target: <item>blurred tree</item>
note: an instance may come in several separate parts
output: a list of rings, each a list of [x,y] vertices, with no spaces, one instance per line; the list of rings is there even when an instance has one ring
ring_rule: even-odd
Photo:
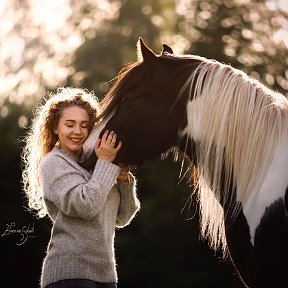
[[[259,80],[271,88],[284,92],[288,89],[288,72],[287,67],[288,61],[287,54],[288,42],[287,33],[288,7],[287,2],[283,1],[243,0],[225,0],[185,1],[183,0],[180,12],[184,14],[184,19],[178,23],[179,29],[186,34],[186,38],[192,43],[187,52],[199,54],[204,57],[213,58],[221,62],[229,63],[233,66],[242,70]]]
[[[4,0],[0,2],[0,35],[1,39],[0,52],[0,107],[4,98],[8,98],[10,102],[20,105],[24,102],[32,108],[38,100],[46,94],[46,89],[53,90],[61,85],[65,85],[67,76],[74,73],[71,63],[74,52],[85,40],[95,36],[96,31],[106,23],[118,17],[118,10],[121,5],[119,1],[99,0],[84,0],[80,1],[74,0],[31,0],[27,1],[17,0]]]
[[[143,37],[149,47],[160,53],[162,42],[170,45],[177,54],[189,53],[196,54],[230,64],[244,71],[270,87],[283,92],[288,89],[287,51],[288,43],[285,37],[287,33],[288,6],[281,5],[282,1],[244,0],[210,0],[200,1],[178,0],[142,1],[123,1],[119,13],[119,17],[98,30],[97,34],[93,39],[89,39],[76,51],[73,63],[76,73],[69,77],[68,84],[87,87],[94,90],[101,99],[109,88],[108,81],[114,78],[119,70],[127,63],[136,60],[135,46],[139,36]]]
[[[101,98],[106,93],[110,86],[107,84],[127,62],[136,61],[136,44],[140,34],[152,44],[160,33],[160,29],[152,23],[150,17],[146,14],[153,8],[149,5],[152,1],[142,1],[123,1],[119,13],[119,17],[98,30],[95,38],[89,39],[75,52],[73,64],[77,73],[68,78],[68,84],[87,87],[94,90],[97,96]],[[153,5],[158,11],[161,10],[161,2],[157,1],[153,1]]]

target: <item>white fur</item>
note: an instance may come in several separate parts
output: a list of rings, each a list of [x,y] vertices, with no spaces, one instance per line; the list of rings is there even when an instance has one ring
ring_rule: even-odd
[[[198,150],[198,175],[199,197],[201,212],[202,235],[209,238],[212,246],[217,249],[222,244],[225,251],[226,241],[225,237],[223,212],[217,200],[224,195],[224,203],[228,204],[228,191],[219,191],[220,181],[222,173],[225,168],[227,190],[230,182],[237,188],[237,201],[243,205],[250,229],[251,236],[253,242],[255,231],[267,206],[280,197],[283,197],[284,189],[287,184],[288,158],[287,153],[282,143],[287,143],[288,125],[287,113],[288,109],[288,102],[286,97],[267,88],[259,82],[249,77],[244,73],[227,65],[205,59],[191,75],[181,92],[189,87],[192,99],[187,103],[187,117],[188,123],[183,132],[200,143]],[[235,206],[232,211],[236,217],[239,206]],[[225,157],[226,168],[222,165],[223,157]],[[282,169],[281,173],[276,173],[275,169]],[[269,189],[273,186],[277,186],[277,189]],[[211,167],[211,159],[213,159],[213,167]],[[204,59],[199,57],[195,59]]]
[[[104,119],[96,124],[93,128],[83,145],[83,152],[84,156],[88,151],[91,151],[91,149],[94,149],[97,139],[98,139],[101,132],[104,128],[111,117],[113,116],[114,112],[113,112]]]
[[[270,206],[274,201],[280,198],[284,198],[286,190],[288,186],[288,138],[287,136],[279,146],[276,151],[275,155],[264,179],[261,185],[258,190],[254,189],[248,197],[243,206],[243,211],[246,218],[248,222],[250,229],[251,241],[253,245],[254,243],[255,231],[261,220],[266,208]]]

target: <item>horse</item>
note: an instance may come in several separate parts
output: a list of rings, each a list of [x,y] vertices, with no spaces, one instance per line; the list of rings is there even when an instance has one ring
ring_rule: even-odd
[[[200,209],[200,234],[209,240],[209,245],[214,249],[223,251],[223,257],[230,257],[237,273],[245,286],[251,288],[280,287],[288,287],[287,272],[288,248],[288,103],[286,95],[270,89],[246,73],[227,64],[195,55],[176,55],[168,45],[164,44],[161,53],[155,54],[140,37],[137,43],[137,61],[129,64],[120,70],[113,85],[100,103],[100,111],[97,124],[84,144],[79,164],[90,170],[96,161],[94,150],[96,139],[102,136],[105,130],[115,131],[123,144],[113,163],[117,164],[121,163],[134,167],[139,167],[151,160],[172,150],[176,156],[183,155],[188,161]]]

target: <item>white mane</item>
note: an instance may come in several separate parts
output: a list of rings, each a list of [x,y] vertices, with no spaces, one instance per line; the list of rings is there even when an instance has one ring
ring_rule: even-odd
[[[229,206],[228,189],[232,187],[237,188],[237,203],[244,203],[252,191],[256,191],[264,177],[271,162],[276,148],[281,140],[281,136],[287,133],[287,122],[288,101],[286,97],[267,88],[256,80],[251,78],[241,71],[215,61],[194,57],[203,61],[188,79],[181,93],[186,89],[190,89],[191,98],[187,105],[188,123],[184,133],[199,143],[197,152],[198,184],[199,198],[201,210],[201,234],[209,239],[212,247],[219,248],[221,244],[224,252],[226,248],[226,241],[224,233],[224,219],[223,210],[217,199]],[[225,174],[224,184],[225,190],[220,192],[220,182],[221,180]],[[232,207],[232,215],[236,215],[239,207]]]

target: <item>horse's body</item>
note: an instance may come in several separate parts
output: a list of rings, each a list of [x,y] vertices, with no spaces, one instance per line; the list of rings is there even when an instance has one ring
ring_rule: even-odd
[[[201,219],[202,235],[208,237],[212,246],[217,249],[222,245],[223,251],[227,250],[243,282],[250,288],[288,287],[287,273],[288,247],[288,103],[287,98],[268,89],[242,72],[227,65],[192,55],[176,56],[170,47],[163,45],[163,50],[160,56],[156,56],[140,39],[138,55],[140,60],[121,72],[118,80],[100,104],[102,105],[101,121],[90,135],[84,146],[82,165],[89,168],[96,139],[107,129],[116,131],[123,145],[114,162],[138,166],[174,147],[178,147],[197,169],[198,191],[201,210]]]

